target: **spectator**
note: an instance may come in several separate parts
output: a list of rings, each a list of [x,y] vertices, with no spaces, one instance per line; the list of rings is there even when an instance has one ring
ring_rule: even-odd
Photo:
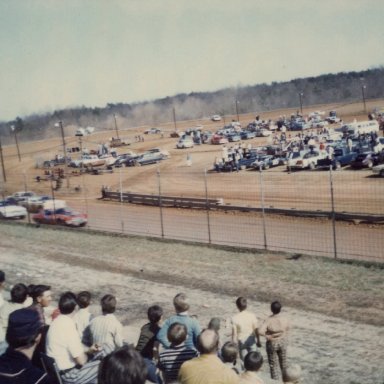
[[[73,319],[74,321],[81,340],[83,340],[84,333],[85,329],[89,326],[92,316],[89,310],[89,306],[91,302],[91,293],[87,291],[83,291],[78,294],[76,298],[79,308],[78,312],[74,315]]]
[[[0,271],[0,310],[4,303],[5,302],[4,300],[2,292],[4,290],[5,284],[5,274],[1,269]]]
[[[34,285],[31,290],[30,295],[32,297],[33,301],[32,305],[28,308],[35,310],[39,315],[40,320],[44,326],[51,321],[46,321],[44,309],[50,306],[52,300],[51,287],[46,285]]]
[[[182,384],[214,383],[227,384],[238,383],[238,375],[231,369],[224,364],[217,356],[219,340],[219,336],[217,332],[213,330],[207,329],[202,331],[198,338],[198,349],[200,353],[200,356],[186,362],[181,366],[178,377],[179,382]]]
[[[6,336],[6,339],[9,346],[7,350],[0,358],[0,380],[1,384],[14,384],[18,383],[27,384],[50,384],[47,374],[32,364],[31,358],[36,347],[41,339],[41,330],[42,326],[37,312],[30,309],[23,308],[15,311],[10,314]]]
[[[217,332],[219,332],[221,326],[221,322],[220,318],[216,317],[214,317],[209,321],[208,328],[216,331]]]
[[[282,373],[286,370],[287,366],[286,361],[287,339],[287,334],[290,327],[288,319],[280,313],[282,307],[280,301],[273,301],[271,307],[272,315],[265,320],[260,329],[260,334],[265,336],[267,340],[266,345],[266,349],[270,368],[271,378],[275,380],[279,380],[279,366]]]
[[[167,384],[177,381],[179,370],[183,363],[197,356],[197,350],[185,346],[185,341],[187,337],[187,329],[185,325],[180,323],[173,323],[168,329],[167,336],[170,343],[170,348],[160,353],[158,365],[162,372],[164,381]]]
[[[8,325],[8,321],[10,314],[16,310],[24,307],[24,304],[27,298],[27,287],[23,284],[16,284],[11,290],[10,294],[12,299],[8,302],[4,302],[4,305],[0,309],[0,355],[6,350],[2,350],[1,345],[6,346],[5,340],[5,336]]]
[[[167,319],[164,323],[157,335],[158,340],[165,348],[169,348],[170,344],[167,338],[168,329],[170,325],[176,322],[183,324],[187,327],[188,338],[186,340],[186,346],[190,348],[197,348],[197,337],[200,333],[201,329],[199,324],[197,320],[188,314],[189,306],[188,300],[185,294],[179,292],[174,298],[173,302],[176,314]]]
[[[240,384],[264,384],[263,380],[258,377],[257,373],[262,366],[263,362],[263,358],[260,352],[254,351],[255,352],[250,352],[245,356],[244,361],[245,372],[240,375]]]
[[[286,370],[284,376],[284,383],[287,384],[298,384],[300,380],[301,374],[301,367],[297,364],[296,364],[289,366]]]
[[[64,292],[59,299],[59,304],[60,314],[50,326],[47,336],[46,344],[47,354],[55,360],[60,372],[61,378],[64,384],[83,384],[94,383],[97,377],[98,369],[100,361],[98,359],[104,356],[102,352],[107,353],[111,351],[107,348],[100,353],[93,356],[95,353],[100,351],[99,345],[92,345],[87,352],[85,352],[75,325],[73,318],[77,304],[76,295],[71,292]]]
[[[147,315],[149,322],[142,326],[137,344],[135,349],[145,358],[150,358],[148,359],[158,358],[154,352],[158,351],[157,345],[158,343],[156,339],[157,334],[160,329],[160,325],[163,313],[163,311],[161,307],[157,305],[154,305],[149,307],[147,311]]]
[[[146,381],[146,367],[142,357],[133,347],[128,346],[124,346],[117,349],[108,355],[101,361],[98,374],[98,384],[144,384]]]
[[[238,374],[242,371],[241,365],[239,364],[238,363],[238,355],[239,357],[238,345],[233,342],[229,341],[225,343],[221,349],[221,358],[224,363]]]
[[[86,345],[95,344],[102,345],[107,344],[111,350],[118,348],[123,346],[123,326],[114,314],[117,302],[115,296],[108,294],[103,296],[100,302],[101,303],[102,315],[96,317],[91,321],[84,337],[88,342]]]
[[[160,325],[163,313],[163,311],[161,307],[157,305],[153,305],[147,309],[147,315],[149,322],[144,325],[141,329],[139,339],[136,346],[136,349],[141,355],[143,357],[147,367],[148,374],[147,379],[152,382],[158,382],[158,378],[156,372],[156,364],[153,359],[158,360],[159,350],[159,343],[156,339],[157,334],[160,329]]]
[[[243,361],[246,354],[251,351],[256,351],[257,347],[261,347],[260,339],[258,331],[258,321],[255,315],[247,310],[247,299],[243,297],[239,297],[236,301],[236,305],[239,311],[239,313],[232,317],[232,341],[238,345],[240,357]]]

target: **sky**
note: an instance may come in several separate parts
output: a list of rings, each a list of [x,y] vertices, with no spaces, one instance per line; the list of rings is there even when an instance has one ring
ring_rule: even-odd
[[[329,73],[364,70],[384,65],[384,0],[124,0],[0,0],[0,122],[35,113],[42,113],[75,106],[103,107],[108,103],[130,103],[156,99],[181,93],[213,91],[224,88],[276,82]]]

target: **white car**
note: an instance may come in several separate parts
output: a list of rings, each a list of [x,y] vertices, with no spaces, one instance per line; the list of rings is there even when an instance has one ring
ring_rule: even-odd
[[[311,169],[315,169],[317,164],[317,160],[325,158],[328,155],[326,151],[320,151],[316,150],[308,150],[304,151],[296,152],[296,156],[294,156],[288,159],[287,168],[290,169],[304,169],[308,168]]]
[[[211,118],[212,121],[221,121],[221,116],[219,115],[213,115]]]
[[[181,149],[186,148],[191,148],[194,146],[194,142],[191,136],[185,135],[187,136],[184,136],[177,142],[176,147]]]
[[[381,165],[378,165],[372,168],[372,170],[373,174],[379,176],[384,177],[384,164],[379,164]]]
[[[9,218],[18,218],[22,219],[26,217],[27,215],[27,211],[24,207],[16,205],[8,205],[4,202],[0,202],[0,218],[8,219]]]

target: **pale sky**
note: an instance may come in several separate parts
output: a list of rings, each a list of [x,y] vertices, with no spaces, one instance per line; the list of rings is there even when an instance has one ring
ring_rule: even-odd
[[[384,65],[384,1],[379,0],[116,0],[0,0],[0,122],[34,113],[50,112],[56,109],[74,106],[103,107],[108,103],[144,101],[184,93],[216,90],[230,86],[251,85],[344,71],[358,71]]]

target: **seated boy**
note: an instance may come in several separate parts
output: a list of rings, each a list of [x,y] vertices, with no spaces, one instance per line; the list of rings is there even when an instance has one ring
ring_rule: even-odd
[[[240,376],[240,383],[243,384],[249,383],[258,384],[264,384],[264,381],[258,377],[257,373],[262,366],[263,362],[263,358],[260,352],[256,351],[252,351],[247,354],[244,359],[244,364],[245,370]]]
[[[240,362],[239,361],[238,357],[239,353],[237,344],[233,342],[229,341],[222,346],[221,351],[221,357],[222,361],[238,374],[242,371]]]
[[[160,353],[158,365],[163,375],[163,379],[166,384],[177,381],[179,370],[181,366],[184,362],[198,356],[198,352],[195,349],[185,346],[185,341],[187,337],[187,329],[185,325],[180,323],[174,323],[168,328],[167,337],[170,343],[170,347],[162,352]]]

